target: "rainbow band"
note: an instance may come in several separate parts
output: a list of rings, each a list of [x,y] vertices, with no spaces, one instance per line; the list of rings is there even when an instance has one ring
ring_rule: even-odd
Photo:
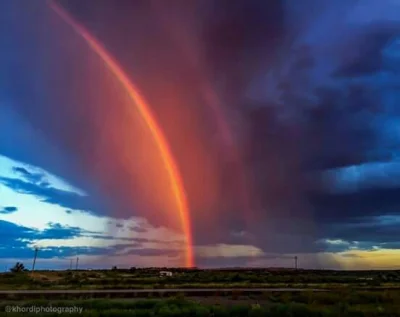
[[[130,98],[137,108],[155,141],[158,148],[171,182],[173,194],[176,200],[185,238],[185,265],[188,267],[194,267],[194,261],[192,243],[192,235],[191,231],[189,210],[186,196],[183,184],[177,165],[169,148],[169,146],[148,105],[140,95],[137,89],[118,64],[101,44],[82,26],[77,22],[62,8],[52,1],[48,0],[49,6],[61,19],[73,28],[75,32],[79,34],[87,43],[92,50],[100,57],[110,71],[120,83],[126,91]]]

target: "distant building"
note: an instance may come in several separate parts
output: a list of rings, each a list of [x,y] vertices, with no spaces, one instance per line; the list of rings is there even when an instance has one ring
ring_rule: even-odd
[[[170,271],[160,271],[159,274],[160,272],[160,276],[171,276],[174,274]]]

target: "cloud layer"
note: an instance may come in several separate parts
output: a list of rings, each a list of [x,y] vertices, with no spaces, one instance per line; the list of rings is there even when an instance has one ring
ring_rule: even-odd
[[[125,4],[100,0],[95,10],[73,1],[59,2],[107,47],[142,92],[164,131],[181,172],[190,206],[198,263],[205,265],[286,262],[294,254],[303,254],[309,265],[347,263],[341,254],[348,252],[386,251],[398,249],[400,190],[398,179],[400,150],[399,67],[400,19],[394,14],[398,8],[396,1],[328,1],[308,0],[308,6],[293,1],[211,1],[171,2],[171,7],[139,1]],[[18,233],[28,241],[17,242],[23,252],[29,252],[32,243],[40,240],[55,254],[53,239],[94,257],[110,253],[128,257],[133,253],[148,264],[157,255],[179,263],[183,246],[168,250],[163,244],[145,245],[136,239],[162,240],[169,234],[178,237],[182,228],[171,193],[169,180],[151,135],[121,88],[80,38],[43,4],[17,1],[1,5],[0,12],[12,12],[2,19],[4,47],[0,52],[2,90],[0,101],[0,184],[0,215],[5,229]],[[28,213],[28,205],[35,211],[42,205],[46,211],[23,224],[16,219]],[[248,190],[249,205],[243,208],[243,187]],[[93,220],[91,228],[81,226],[80,219]],[[357,266],[366,263],[367,253],[361,253]],[[56,222],[51,210],[66,222]],[[323,261],[317,254],[326,254]]]

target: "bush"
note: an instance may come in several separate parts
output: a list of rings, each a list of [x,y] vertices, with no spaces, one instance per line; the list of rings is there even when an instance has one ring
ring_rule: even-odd
[[[265,310],[259,305],[252,305],[251,309],[248,314],[249,317],[264,317],[265,315]]]
[[[232,307],[231,308],[229,312],[229,316],[241,317],[248,316],[249,311],[251,308],[247,305],[236,305]]]
[[[230,315],[228,311],[228,308],[223,306],[213,306],[210,311],[210,315],[214,316],[215,317],[229,317]]]
[[[25,267],[23,263],[19,262],[18,262],[9,270],[13,273],[19,273],[28,271]]]

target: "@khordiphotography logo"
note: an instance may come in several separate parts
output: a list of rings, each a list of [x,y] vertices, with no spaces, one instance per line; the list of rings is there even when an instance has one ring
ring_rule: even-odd
[[[59,314],[70,313],[70,314],[77,313],[82,313],[83,309],[82,307],[74,306],[64,306],[66,307],[60,306],[26,306],[10,305],[5,307],[6,314],[7,313],[32,313],[36,314],[49,313],[55,313]]]

